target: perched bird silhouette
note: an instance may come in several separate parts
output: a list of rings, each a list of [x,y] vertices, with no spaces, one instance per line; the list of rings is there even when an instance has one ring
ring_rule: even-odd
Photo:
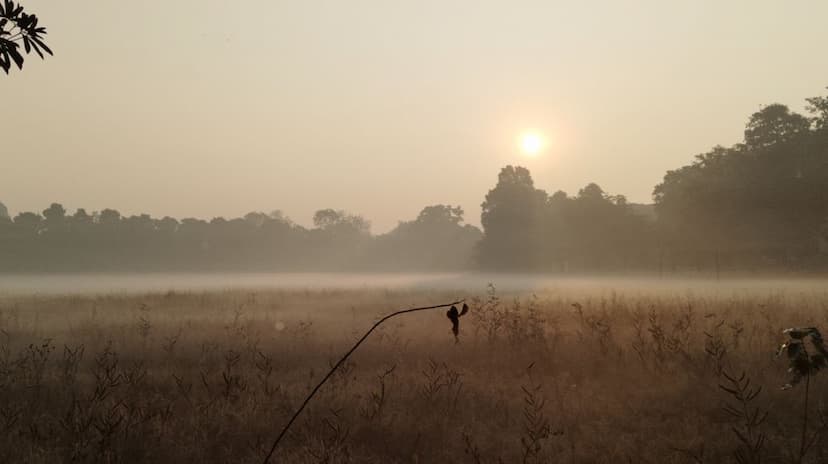
[[[452,323],[452,333],[454,334],[456,342],[460,341],[459,340],[459,318],[467,313],[469,309],[468,305],[464,303],[460,313],[454,305],[448,310],[446,314],[448,318]]]

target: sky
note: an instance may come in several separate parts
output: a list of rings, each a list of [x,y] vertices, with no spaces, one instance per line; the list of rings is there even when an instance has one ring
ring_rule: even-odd
[[[183,0],[152,2],[22,0],[22,5],[48,28],[47,42],[56,54],[42,62],[33,54],[20,72],[0,76],[0,199],[12,213],[42,210],[55,201],[69,210],[115,208],[125,214],[204,218],[241,216],[248,212],[281,210],[300,224],[310,224],[314,210],[333,207],[366,216],[380,233],[414,217],[426,204],[462,205],[468,222],[479,225],[480,204],[503,166],[510,164],[529,167],[539,189],[574,193],[591,181],[634,202],[651,202],[651,192],[667,170],[678,168],[717,144],[730,145],[740,141],[747,117],[765,104],[779,102],[803,111],[805,98],[827,94],[828,3],[823,0],[782,2],[776,0],[618,1],[351,0],[347,1]],[[519,137],[529,130],[541,135],[546,145],[536,157],[520,150]]]

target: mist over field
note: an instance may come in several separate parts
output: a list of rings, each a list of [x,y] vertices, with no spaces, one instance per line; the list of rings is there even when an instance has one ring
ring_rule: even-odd
[[[0,463],[595,464],[812,464],[828,462],[828,377],[828,187],[828,2],[595,0],[446,1],[242,2],[207,0],[138,3],[0,0]]]
[[[7,275],[0,279],[0,296],[17,296],[29,294],[58,296],[63,295],[76,295],[87,296],[112,293],[126,295],[228,291],[268,292],[281,290],[310,292],[331,290],[354,291],[439,291],[460,296],[485,292],[490,285],[511,295],[606,292],[627,292],[635,294],[726,294],[761,293],[769,295],[790,292],[819,293],[828,288],[828,278],[819,276],[809,277],[765,277],[733,276],[717,281],[711,276],[660,279],[650,275],[610,276],[605,275],[563,276],[553,274],[459,273],[172,273],[44,274]]]

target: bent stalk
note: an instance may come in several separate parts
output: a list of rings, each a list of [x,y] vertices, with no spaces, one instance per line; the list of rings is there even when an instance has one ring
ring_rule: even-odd
[[[280,442],[294,422],[317,392],[333,374],[367,338],[376,328],[386,321],[396,316],[414,312],[442,308],[457,305],[464,302],[464,300],[459,300],[454,302],[424,307],[420,307],[397,311],[386,316],[375,323],[356,343],[329,371],[309,394],[281,431],[275,440],[269,452],[265,458],[262,464],[268,464],[271,458],[275,452]]]

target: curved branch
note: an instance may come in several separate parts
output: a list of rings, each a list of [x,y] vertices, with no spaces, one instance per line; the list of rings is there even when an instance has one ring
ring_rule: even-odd
[[[384,322],[396,316],[413,312],[442,308],[460,304],[466,300],[459,300],[454,302],[424,307],[420,307],[397,311],[386,316],[375,323],[356,343],[329,371],[309,394],[281,431],[264,460],[262,464],[268,464],[279,444],[291,426],[317,392],[332,375],[367,338],[374,330]]]

